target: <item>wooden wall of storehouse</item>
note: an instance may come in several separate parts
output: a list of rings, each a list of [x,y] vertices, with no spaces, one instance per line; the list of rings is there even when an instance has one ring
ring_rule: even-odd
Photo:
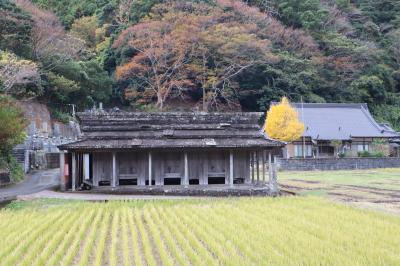
[[[188,157],[188,166],[189,180],[193,180],[198,179],[200,185],[207,184],[210,176],[225,178],[225,183],[229,184],[229,150],[215,151],[194,151],[187,151]],[[184,169],[184,151],[178,151],[174,152],[166,151],[154,151],[152,154],[152,179],[156,185],[162,185],[164,178],[181,178],[183,183]],[[144,185],[148,179],[148,151],[133,152],[116,152],[116,162],[117,186],[118,184],[118,179],[137,179],[139,185]],[[103,182],[107,182],[111,183],[112,171],[112,152],[93,152],[93,182],[96,187]],[[248,151],[233,150],[233,157],[234,169],[233,173],[234,179],[242,179],[246,182],[250,182],[250,156]]]

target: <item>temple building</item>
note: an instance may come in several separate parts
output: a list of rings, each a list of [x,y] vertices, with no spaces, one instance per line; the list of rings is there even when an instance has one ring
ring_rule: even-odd
[[[292,106],[296,108],[300,119],[305,126],[305,131],[302,137],[297,140],[287,144],[283,152],[283,157],[290,158],[313,158],[356,157],[368,153],[373,153],[380,152],[385,156],[397,157],[399,154],[398,144],[394,142],[400,135],[387,124],[381,124],[376,122],[369,111],[367,104],[359,103],[292,103]]]

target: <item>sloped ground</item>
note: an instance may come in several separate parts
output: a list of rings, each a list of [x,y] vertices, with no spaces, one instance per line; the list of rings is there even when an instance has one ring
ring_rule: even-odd
[[[293,191],[300,194],[326,197],[336,201],[348,203],[357,206],[380,210],[400,215],[400,168],[394,169],[383,169],[361,170],[339,171],[323,171],[301,172],[283,172],[279,173],[278,178],[281,188]]]
[[[243,198],[145,201],[112,201],[105,203],[98,203],[58,200],[41,200],[12,203],[9,207],[0,211],[0,238],[5,245],[0,245],[0,265],[192,265],[400,265],[400,256],[398,249],[400,241],[400,217],[364,210],[330,202],[316,197],[280,197],[278,198]]]
[[[43,190],[59,186],[59,169],[52,169],[50,170],[44,170],[38,171],[28,174],[23,182],[13,185],[7,186],[9,187],[0,188],[0,202],[5,201],[11,200],[17,198],[18,196],[30,194],[42,191]]]

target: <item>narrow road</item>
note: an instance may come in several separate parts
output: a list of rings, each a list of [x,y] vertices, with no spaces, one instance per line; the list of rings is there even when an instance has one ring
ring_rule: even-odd
[[[18,196],[30,194],[39,192],[59,185],[59,169],[53,169],[47,170],[36,171],[27,175],[24,181],[18,184],[5,187],[6,188],[0,188],[0,202],[14,199]]]

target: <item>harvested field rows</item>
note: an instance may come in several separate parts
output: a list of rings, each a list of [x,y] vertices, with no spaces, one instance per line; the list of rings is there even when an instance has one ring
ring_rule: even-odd
[[[18,209],[4,209],[0,211],[0,265],[191,265],[337,265],[400,265],[400,217],[392,216],[358,209],[315,198],[303,197],[274,199],[256,198],[248,199],[196,200],[172,201],[141,201],[97,203],[70,203]]]

